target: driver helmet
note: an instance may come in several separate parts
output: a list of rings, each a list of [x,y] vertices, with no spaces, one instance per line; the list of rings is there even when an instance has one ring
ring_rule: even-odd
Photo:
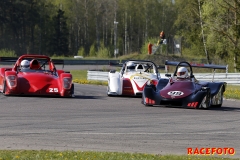
[[[133,62],[129,62],[128,64],[127,62],[127,69],[130,71],[134,71],[135,69],[135,64]]]
[[[177,73],[177,78],[187,78],[188,76],[188,72],[187,68],[183,67],[179,67],[181,68],[178,68]]]
[[[28,60],[24,60],[20,62],[22,63],[20,65],[21,69],[29,69],[30,67],[30,62]]]

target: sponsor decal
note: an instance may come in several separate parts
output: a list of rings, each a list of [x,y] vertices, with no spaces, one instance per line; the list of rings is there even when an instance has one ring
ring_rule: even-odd
[[[134,81],[134,82],[136,86],[138,91],[143,91],[143,89],[147,83],[149,81],[146,81],[146,82],[142,84],[142,87],[138,86],[140,85]]]
[[[171,91],[167,93],[169,94],[168,95],[172,96],[173,97],[178,96],[182,96],[184,93],[180,91]]]
[[[139,74],[140,73],[135,73],[137,74],[132,74],[134,75],[130,76],[130,80],[134,79],[138,80],[136,79],[150,79],[149,75],[145,73]]]
[[[141,77],[135,77],[132,79],[147,79],[149,78]]]
[[[189,63],[193,66],[205,66],[205,64],[197,63],[191,62]]]
[[[234,155],[235,153],[235,149],[233,148],[227,148],[229,147],[221,148],[217,148],[213,147],[215,148],[187,148],[187,154],[190,155]]]

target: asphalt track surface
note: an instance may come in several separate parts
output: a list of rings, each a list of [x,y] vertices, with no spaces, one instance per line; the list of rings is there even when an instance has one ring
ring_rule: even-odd
[[[99,151],[135,152],[159,154],[172,154],[187,155],[187,148],[235,148],[235,155],[231,158],[236,158],[240,157],[240,130],[239,126],[240,122],[240,101],[232,100],[224,100],[223,108],[204,110],[164,107],[160,106],[146,107],[141,104],[141,98],[127,97],[108,97],[106,94],[106,86],[83,85],[75,84],[75,98],[32,97],[5,96],[0,94],[0,149],[52,150]],[[224,158],[229,155],[223,155]]]
[[[170,154],[187,155],[187,148],[234,148],[235,152],[235,156],[223,155],[220,157],[225,157],[240,158],[240,101],[236,100],[224,100],[223,107],[219,109],[215,108],[207,110],[202,110],[164,107],[162,106],[146,107],[141,104],[141,98],[127,97],[108,97],[106,94],[106,86],[83,85],[75,84],[75,98],[32,97],[4,96],[0,93],[0,149],[9,150],[15,149],[38,150],[56,150],[93,151],[134,152],[160,154]],[[81,66],[65,66],[64,70],[91,69],[99,69],[103,66]]]

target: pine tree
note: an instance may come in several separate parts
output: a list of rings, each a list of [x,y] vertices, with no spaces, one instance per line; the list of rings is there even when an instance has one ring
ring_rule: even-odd
[[[53,19],[54,33],[53,31],[51,46],[52,44],[52,53],[58,56],[67,56],[69,52],[68,47],[69,44],[68,39],[69,32],[67,26],[66,20],[67,20],[65,16],[64,15],[64,11],[63,11],[60,9],[59,9],[56,16]]]

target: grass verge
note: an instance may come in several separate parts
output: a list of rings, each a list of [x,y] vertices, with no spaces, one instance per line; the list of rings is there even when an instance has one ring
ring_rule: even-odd
[[[227,85],[227,88],[225,92],[224,93],[224,97],[227,99],[240,99],[240,86],[238,85]]]
[[[185,155],[180,156],[172,155],[156,155],[150,154],[134,153],[130,153],[108,152],[102,152],[80,151],[50,151],[42,150],[38,151],[34,150],[0,150],[0,160],[53,160],[235,160],[232,158],[224,158],[224,155],[216,157],[210,156]]]

